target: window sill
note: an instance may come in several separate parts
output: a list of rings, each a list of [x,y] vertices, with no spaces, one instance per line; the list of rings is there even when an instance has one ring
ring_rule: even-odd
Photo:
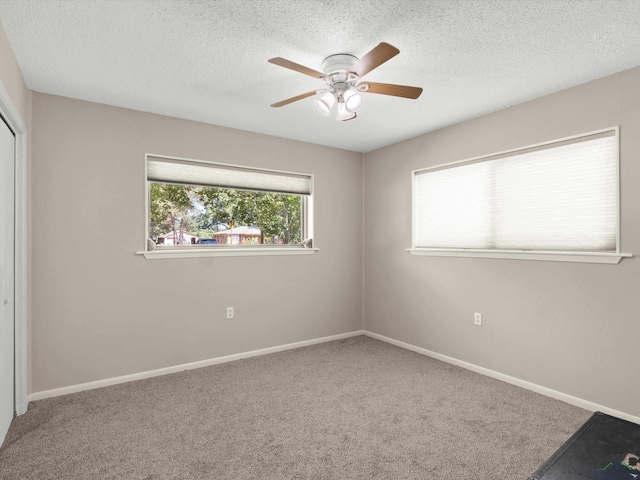
[[[522,260],[547,261],[589,263],[618,264],[623,257],[632,257],[632,254],[622,253],[573,252],[537,251],[497,250],[465,249],[412,248],[407,250],[411,255],[424,256],[437,256],[456,257],[479,258],[509,259]]]
[[[252,256],[273,256],[296,255],[308,255],[316,253],[320,249],[316,248],[307,248],[293,247],[291,248],[226,248],[196,249],[192,248],[178,249],[172,249],[136,252],[136,254],[141,255],[150,260],[163,259],[190,258],[217,257]]]

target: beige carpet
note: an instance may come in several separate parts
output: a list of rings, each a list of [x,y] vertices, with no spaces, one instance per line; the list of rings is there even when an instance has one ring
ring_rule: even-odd
[[[28,413],[14,421],[0,453],[0,479],[126,480],[193,479],[424,479],[452,480],[456,479],[493,480],[526,479],[590,416],[590,412],[363,336],[146,380],[31,403]]]

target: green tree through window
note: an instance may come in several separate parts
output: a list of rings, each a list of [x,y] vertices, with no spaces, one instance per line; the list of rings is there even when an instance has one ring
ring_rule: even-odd
[[[151,182],[150,187],[150,202],[149,229],[151,238],[155,241],[160,237],[170,234],[174,244],[185,244],[187,235],[195,236],[198,240],[214,238],[214,234],[235,227],[245,226],[258,228],[261,234],[256,243],[265,244],[301,244],[302,240],[301,218],[302,212],[302,195],[282,194],[207,187],[168,184]]]

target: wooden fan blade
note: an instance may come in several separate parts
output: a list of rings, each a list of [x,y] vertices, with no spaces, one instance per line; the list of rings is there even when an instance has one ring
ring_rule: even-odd
[[[316,78],[321,78],[325,77],[325,74],[280,57],[276,57],[268,60],[268,62],[282,67],[290,69],[309,76]]]
[[[351,70],[352,72],[356,73],[360,77],[362,77],[374,69],[386,62],[399,53],[399,50],[395,47],[383,41],[358,61]]]
[[[364,92],[395,96],[413,99],[417,99],[421,94],[423,90],[422,88],[403,85],[381,83],[369,82],[362,82],[370,87]]]
[[[275,107],[277,108],[303,99],[314,95],[318,92],[315,91],[311,91],[285,100],[272,104],[271,107]]]

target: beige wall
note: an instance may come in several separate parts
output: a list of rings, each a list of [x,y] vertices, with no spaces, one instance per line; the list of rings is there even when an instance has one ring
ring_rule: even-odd
[[[621,145],[622,251],[640,255],[640,68],[631,70],[366,154],[365,159],[365,329],[631,414],[640,416],[640,384],[636,381],[639,350],[638,331],[640,316],[640,258],[624,259],[618,266],[492,259],[413,257],[404,250],[410,247],[410,172],[414,169],[446,163],[620,124]],[[483,327],[473,326],[473,312],[483,313]]]
[[[3,27],[0,22],[0,80],[10,96],[12,101],[23,121],[27,125],[30,115],[30,92],[25,85],[21,71],[18,65]]]
[[[362,265],[362,158],[359,154],[251,133],[49,95],[33,93],[33,353],[31,357],[35,392],[361,329],[362,320],[361,269]],[[305,256],[210,258],[147,260],[134,252],[144,249],[144,152],[315,174],[315,241],[321,252]],[[226,306],[235,306],[235,320],[226,320]]]

